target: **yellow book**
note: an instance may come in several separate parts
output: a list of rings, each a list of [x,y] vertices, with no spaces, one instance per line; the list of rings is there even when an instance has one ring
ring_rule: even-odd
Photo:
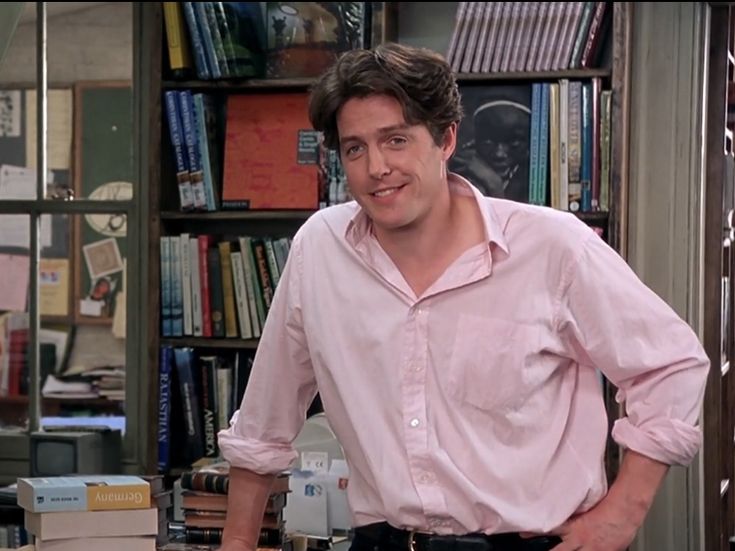
[[[187,38],[185,22],[180,2],[163,2],[163,10],[166,32],[166,40],[168,48],[170,67],[173,72],[192,69],[192,62],[189,44]]]

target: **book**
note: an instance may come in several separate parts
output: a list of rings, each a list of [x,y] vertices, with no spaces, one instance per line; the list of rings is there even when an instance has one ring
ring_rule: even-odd
[[[63,511],[39,513],[25,511],[24,526],[29,533],[44,541],[77,538],[110,537],[121,536],[155,536],[158,532],[158,509],[154,508],[132,510],[82,511]]]
[[[150,484],[140,477],[120,475],[85,475],[83,476],[68,476],[41,478],[19,478],[17,483],[18,493],[18,505],[29,512],[116,510],[150,508]]]
[[[156,551],[156,540],[152,537],[100,537],[98,538],[81,538],[45,541],[41,540],[36,540],[35,547],[36,551],[98,551],[102,550],[109,551]]]

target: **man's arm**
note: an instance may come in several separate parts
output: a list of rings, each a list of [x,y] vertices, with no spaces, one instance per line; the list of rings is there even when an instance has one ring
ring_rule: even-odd
[[[553,548],[553,551],[624,551],[632,541],[641,525],[670,466],[627,449],[618,476],[606,496],[593,509],[571,519],[553,532],[562,537],[564,542]]]
[[[258,546],[259,535],[267,502],[275,475],[261,475],[245,469],[234,467],[230,467],[226,522],[220,551],[254,551]]]

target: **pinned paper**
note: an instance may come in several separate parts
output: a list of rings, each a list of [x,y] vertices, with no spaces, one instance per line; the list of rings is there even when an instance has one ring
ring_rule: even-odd
[[[30,256],[18,255],[0,254],[0,310],[21,311],[26,311],[27,298],[30,278]]]
[[[80,302],[80,314],[85,316],[100,317],[102,314],[102,310],[104,305],[104,301],[99,301],[88,299],[82,299]]]

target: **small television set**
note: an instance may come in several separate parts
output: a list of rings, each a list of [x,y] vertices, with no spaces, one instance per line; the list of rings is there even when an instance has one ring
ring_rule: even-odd
[[[99,427],[89,427],[74,431],[65,426],[62,430],[50,430],[31,433],[30,442],[30,476],[35,477],[58,476],[81,474],[120,474],[122,469],[121,459],[122,447],[121,434],[119,430]]]

